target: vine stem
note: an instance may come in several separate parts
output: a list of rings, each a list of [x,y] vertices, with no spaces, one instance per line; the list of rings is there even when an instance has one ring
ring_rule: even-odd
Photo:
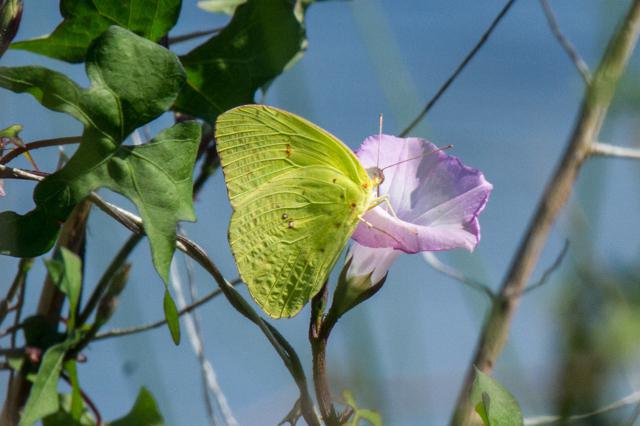
[[[92,340],[92,342],[116,337],[120,337],[139,333],[158,328],[167,324],[167,319],[162,319],[151,323],[124,328],[117,328],[98,333]],[[221,289],[216,289],[199,299],[179,310],[178,315],[179,317],[191,312],[202,305],[222,294]],[[230,282],[231,285],[236,285],[242,283],[242,281],[238,279]]]
[[[598,136],[613,96],[615,88],[624,70],[637,41],[640,30],[640,0],[634,0],[629,9],[622,24],[612,37],[596,72],[591,85],[587,87],[579,115],[569,142],[561,160],[544,192],[499,293],[483,326],[472,363],[467,372],[452,418],[452,425],[466,425],[470,423],[473,408],[470,399],[470,392],[475,375],[473,365],[487,373],[491,371],[505,344],[512,319],[517,309],[523,291],[532,273],[555,220],[568,199],[580,168],[591,152],[593,143],[598,140]]]
[[[20,146],[8,152],[4,157],[0,158],[0,164],[7,164],[13,159],[24,153],[26,153],[32,150],[48,147],[73,144],[77,144],[81,142],[82,138],[80,135],[75,137],[68,137],[49,139],[41,140],[28,143],[23,146]]]

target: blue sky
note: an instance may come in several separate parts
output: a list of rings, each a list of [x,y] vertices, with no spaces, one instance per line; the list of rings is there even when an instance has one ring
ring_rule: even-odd
[[[439,257],[496,288],[505,273],[539,197],[571,132],[584,84],[550,32],[538,1],[526,0],[518,2],[483,49],[412,135],[428,138],[438,145],[454,144],[453,153],[469,165],[482,170],[495,189],[481,218],[482,242],[473,254],[457,251]],[[301,62],[275,81],[263,101],[307,117],[355,148],[366,136],[377,133],[378,113],[385,114],[385,133],[399,134],[467,53],[503,5],[500,1],[352,0],[313,4],[307,13],[308,49]],[[350,388],[363,406],[380,409],[390,425],[443,424],[448,417],[470,359],[487,304],[483,297],[430,269],[419,254],[398,259],[382,292],[339,322],[329,348],[329,370],[336,389]],[[169,424],[186,425],[206,423],[198,366],[187,342],[175,348],[165,328],[146,334],[94,343],[86,352],[90,362],[80,368],[80,380],[109,420],[128,411],[140,386],[146,386],[154,393]],[[297,397],[294,383],[264,337],[233,310],[222,298],[209,303],[199,311],[207,353],[218,373],[220,383],[238,420],[244,425],[277,424]],[[635,259],[640,235],[633,213],[638,210],[637,163],[597,159],[584,167],[569,208],[584,221],[584,232],[597,243],[597,255],[603,264]],[[526,415],[545,414],[551,409],[547,388],[553,379],[553,357],[560,339],[554,303],[561,281],[555,280],[525,298],[513,324],[510,341],[497,367],[496,376],[518,397]],[[626,2],[609,3],[606,15],[601,1],[590,0],[553,2],[562,28],[593,68]],[[237,275],[225,236],[230,212],[221,173],[211,179],[196,204],[198,223],[185,225],[186,232],[199,242],[229,279]],[[131,280],[112,325],[123,326],[152,321],[162,316],[162,283],[152,267],[146,241],[136,249]],[[25,141],[80,134],[81,126],[70,118],[45,110],[28,96],[1,91],[2,127],[21,122]],[[96,281],[128,233],[97,210],[90,219],[87,281]],[[41,35],[53,29],[60,19],[55,2],[27,2],[18,40]],[[220,26],[228,18],[200,11],[193,0],[184,0],[182,18],[172,33],[177,34]],[[79,82],[86,83],[83,68],[24,52],[9,51],[1,60],[3,66],[39,64],[66,72]],[[299,352],[306,366],[311,365],[307,336],[308,309],[296,318],[274,322]],[[554,228],[534,278],[553,262],[577,217],[564,213]],[[635,145],[633,115],[618,114],[606,124],[602,136],[611,143]],[[0,208],[25,212],[32,206],[30,183],[8,182]],[[34,307],[43,277],[42,262],[38,260],[26,294]],[[15,271],[15,259],[0,257],[0,290],[7,287]],[[52,169],[57,155],[56,149],[33,154],[42,169]],[[214,282],[196,267],[197,286],[201,294],[212,290]],[[152,123],[151,134],[171,124],[169,116]],[[130,202],[105,192],[105,196],[132,210]],[[194,44],[177,47],[181,53]]]

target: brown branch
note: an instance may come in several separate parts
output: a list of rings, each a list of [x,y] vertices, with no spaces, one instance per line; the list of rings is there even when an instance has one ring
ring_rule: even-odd
[[[487,41],[494,30],[515,2],[515,0],[509,0],[494,19],[488,28],[483,34],[480,39],[454,71],[447,79],[432,98],[427,103],[423,109],[418,115],[399,135],[401,138],[407,136],[418,124],[426,115],[454,81]]]
[[[323,285],[322,289],[313,298],[311,302],[311,313],[308,333],[312,351],[313,379],[315,390],[320,412],[325,423],[329,426],[336,426],[340,424],[338,416],[333,405],[333,401],[326,371],[326,353],[329,336],[336,321],[325,321],[324,312],[328,295],[328,280]]]
[[[85,391],[80,387],[79,390],[81,397],[84,401],[86,405],[90,408],[94,415],[95,421],[96,426],[100,426],[103,425],[102,421],[102,417],[99,410],[98,410],[97,406]],[[70,377],[63,371],[61,374],[61,378],[71,386],[73,386]]]
[[[519,304],[521,294],[539,258],[540,253],[547,239],[553,224],[568,198],[581,166],[590,153],[592,142],[596,141],[613,96],[615,88],[633,50],[640,30],[640,0],[634,0],[622,24],[612,38],[605,52],[591,85],[587,87],[579,116],[568,145],[558,166],[544,192],[531,222],[501,288],[498,301],[494,304],[483,326],[474,356],[459,396],[452,420],[453,425],[465,425],[469,424],[473,408],[470,402],[470,392],[475,375],[473,365],[485,372],[490,372],[503,348],[508,336],[510,324]]]
[[[80,135],[75,137],[69,137],[49,139],[31,142],[13,149],[4,156],[0,158],[0,164],[7,164],[13,159],[26,152],[37,149],[47,147],[64,145],[71,144],[76,144],[81,142],[82,138]]]

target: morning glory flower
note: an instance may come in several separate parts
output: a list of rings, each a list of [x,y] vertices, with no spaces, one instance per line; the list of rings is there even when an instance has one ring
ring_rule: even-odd
[[[364,218],[369,224],[361,222],[352,237],[355,241],[348,252],[352,262],[346,277],[371,274],[371,281],[375,283],[385,276],[394,259],[401,254],[462,248],[472,251],[480,240],[480,229],[478,216],[486,205],[492,186],[480,171],[464,165],[458,158],[448,155],[426,140],[417,138],[401,138],[385,135],[366,138],[356,154],[365,168],[372,171],[377,167],[383,171],[384,179],[379,188],[379,196],[387,196],[396,216],[383,203],[365,214]]]

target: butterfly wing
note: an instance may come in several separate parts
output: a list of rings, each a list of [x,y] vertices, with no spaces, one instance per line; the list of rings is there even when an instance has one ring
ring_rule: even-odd
[[[216,124],[216,143],[224,173],[230,200],[233,207],[244,196],[251,196],[251,192],[279,175],[295,169],[313,165],[331,167],[351,180],[360,184],[368,182],[368,175],[352,151],[334,136],[319,127],[300,117],[285,111],[263,105],[245,105],[228,111],[218,117]]]
[[[280,175],[254,192],[251,197],[245,197],[233,214],[229,229],[229,238],[234,256],[242,278],[246,282],[253,297],[265,312],[275,318],[294,316],[319,291],[347,241],[355,229],[359,215],[365,208],[366,200],[359,186],[329,168],[321,166],[311,166]]]
[[[229,240],[241,277],[248,285],[251,295],[267,314],[275,318],[294,316],[319,291],[358,222],[358,216],[366,210],[371,193],[368,176],[352,152],[332,135],[301,118],[287,112],[264,106],[244,106],[230,111],[218,117],[216,139],[231,203],[234,209],[229,229]]]

